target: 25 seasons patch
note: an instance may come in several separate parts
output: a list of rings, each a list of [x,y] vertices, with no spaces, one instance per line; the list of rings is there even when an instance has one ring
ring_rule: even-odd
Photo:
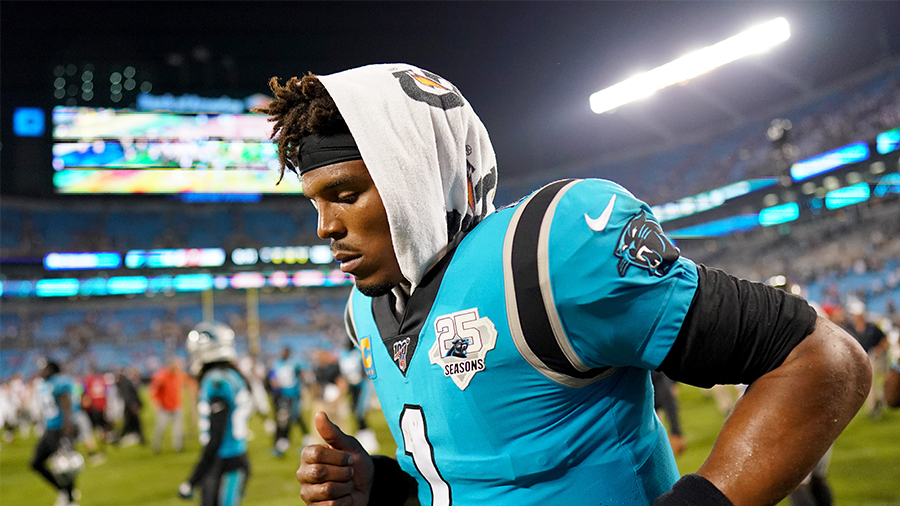
[[[497,333],[494,324],[486,317],[479,317],[478,308],[473,308],[437,317],[435,321],[435,341],[429,352],[430,362],[441,367],[444,376],[451,378],[461,390],[465,390],[476,373],[485,370],[485,355],[496,346]]]

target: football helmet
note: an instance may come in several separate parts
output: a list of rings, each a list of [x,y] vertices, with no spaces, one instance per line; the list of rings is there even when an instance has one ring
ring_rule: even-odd
[[[222,361],[232,361],[237,359],[237,353],[234,344],[234,331],[227,325],[216,322],[202,322],[189,332],[186,343],[186,348],[188,352],[190,363],[191,374],[198,375],[205,364]]]
[[[80,473],[84,469],[85,463],[84,457],[74,449],[71,441],[67,438],[63,438],[57,451],[52,454],[49,459],[49,468],[59,484],[64,486],[73,483],[75,479]]]

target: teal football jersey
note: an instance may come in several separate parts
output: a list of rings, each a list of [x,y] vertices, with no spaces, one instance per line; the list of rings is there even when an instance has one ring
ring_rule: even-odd
[[[398,446],[396,456],[402,468],[418,480],[419,500],[424,505],[531,505],[562,504],[645,505],[669,489],[679,476],[664,428],[655,414],[649,371],[659,366],[677,336],[697,286],[696,264],[679,256],[647,206],[618,185],[604,180],[570,180],[553,183],[482,221],[425,278],[412,295],[399,321],[392,310],[390,296],[369,298],[354,289],[347,307],[348,331],[361,350],[367,374],[372,378],[387,422]]]
[[[63,422],[63,414],[58,401],[58,397],[65,394],[69,395],[70,399],[71,413],[73,417],[80,410],[81,402],[81,397],[77,393],[75,383],[71,377],[64,374],[58,373],[42,381],[40,389],[40,395],[41,409],[44,419],[46,428],[50,430],[57,430],[62,428]],[[72,422],[75,423],[73,418]]]
[[[290,358],[286,359],[277,359],[273,365],[273,371],[274,375],[277,380],[280,394],[291,398],[300,398],[301,396],[299,377],[302,371],[301,363],[295,359]]]
[[[252,411],[252,402],[246,382],[235,370],[228,368],[216,368],[207,372],[203,378],[199,387],[198,406],[200,434],[200,443],[205,446],[210,441],[210,415],[213,409],[228,409],[229,415],[224,436],[218,451],[218,456],[224,459],[243,455],[247,450],[248,424],[249,417]],[[225,404],[224,408],[213,401],[220,398]]]

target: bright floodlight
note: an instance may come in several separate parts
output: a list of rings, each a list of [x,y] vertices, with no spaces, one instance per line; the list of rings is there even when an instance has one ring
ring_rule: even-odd
[[[649,71],[633,77],[591,95],[590,100],[591,109],[598,114],[609,111],[632,101],[652,95],[655,91],[686,80],[690,79],[748,55],[763,52],[790,38],[790,29],[787,21],[783,18],[777,18],[715,44],[689,54]]]

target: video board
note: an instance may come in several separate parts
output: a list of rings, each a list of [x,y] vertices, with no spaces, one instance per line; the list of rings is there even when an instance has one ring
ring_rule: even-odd
[[[279,164],[275,145],[268,139],[272,128],[265,115],[253,114],[150,112],[111,108],[61,107],[53,109],[53,184],[55,193],[68,194],[276,194],[301,193],[299,182],[288,177],[277,186]]]

